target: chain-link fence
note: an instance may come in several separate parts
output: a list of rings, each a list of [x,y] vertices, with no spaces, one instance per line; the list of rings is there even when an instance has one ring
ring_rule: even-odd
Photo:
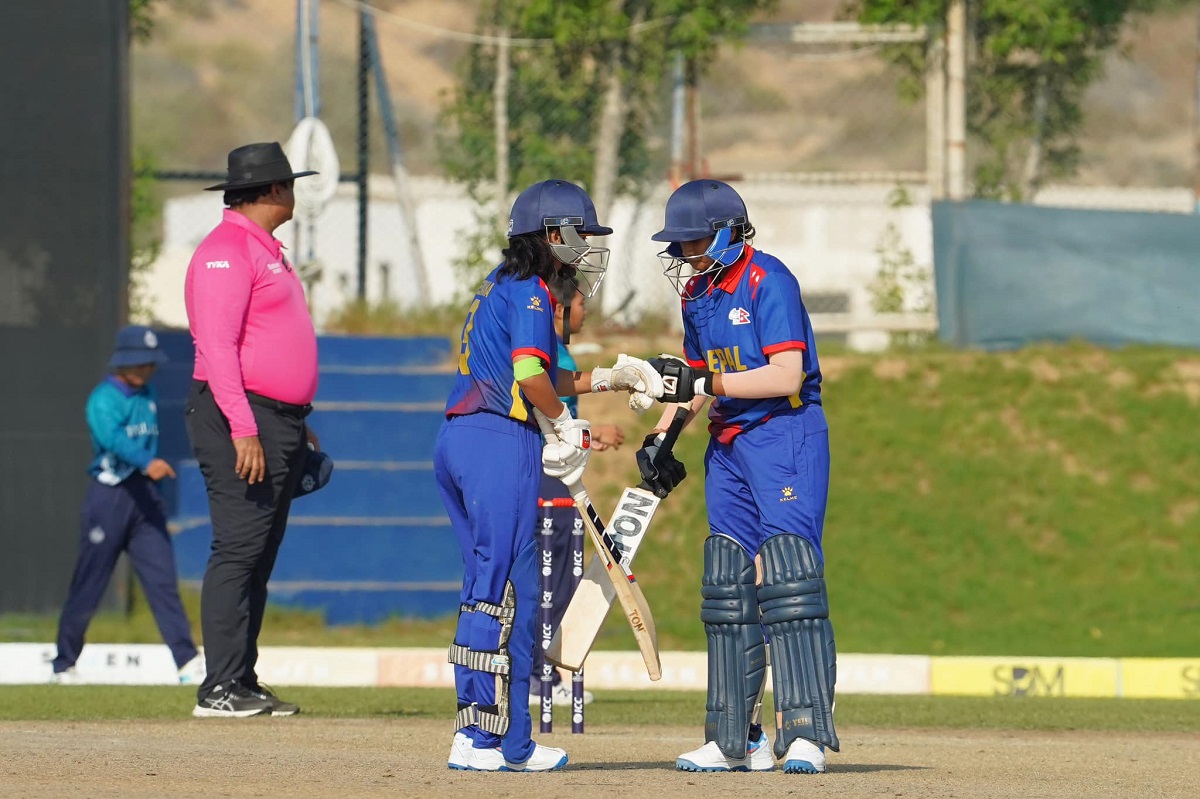
[[[323,322],[357,296],[414,308],[451,302],[469,285],[464,273],[494,259],[507,204],[525,184],[554,174],[586,185],[615,233],[606,243],[614,250],[602,308],[622,323],[653,313],[673,317],[676,299],[658,273],[653,233],[672,186],[693,175],[731,180],[748,202],[761,247],[781,257],[800,277],[810,308],[826,316],[829,331],[887,326],[872,320],[880,309],[929,317],[928,273],[932,266],[927,181],[938,110],[930,111],[923,76],[897,67],[897,48],[926,48],[930,40],[922,28],[860,30],[836,22],[837,2],[784,2],[772,16],[753,19],[745,35],[688,60],[662,51],[670,19],[636,17],[554,38],[562,19],[516,25],[510,12],[529,4],[473,0],[414,2],[322,0],[306,37],[297,37],[297,5],[273,0],[201,3],[178,0],[163,11],[152,39],[133,50],[135,143],[151,152],[160,170],[220,172],[227,149],[250,140],[287,139],[298,115],[297,53],[307,46],[320,56],[309,71],[346,180],[294,257],[308,263],[314,307]],[[1035,201],[1190,211],[1192,39],[1194,8],[1186,7],[1133,24],[1084,99],[1079,169],[1069,180],[1043,187]],[[192,184],[167,186],[161,253],[146,279],[153,314],[166,322],[180,322],[179,286],[190,249],[219,218],[220,198]],[[373,68],[361,50],[363,13],[369,13],[378,43],[366,139],[361,132],[361,71]],[[370,159],[365,248],[359,244],[363,195],[354,182],[365,140]],[[296,244],[294,225],[278,233],[288,245]]]

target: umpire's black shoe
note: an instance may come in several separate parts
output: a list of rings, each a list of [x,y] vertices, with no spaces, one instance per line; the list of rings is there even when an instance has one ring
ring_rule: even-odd
[[[272,713],[273,705],[270,700],[249,690],[238,681],[232,681],[227,684],[219,685],[197,703],[192,715],[198,718],[239,718]]]
[[[283,701],[276,696],[272,689],[267,686],[261,684],[249,689],[252,694],[271,703],[271,709],[270,714],[273,716],[289,716],[294,715],[300,712],[300,707],[296,704]]]

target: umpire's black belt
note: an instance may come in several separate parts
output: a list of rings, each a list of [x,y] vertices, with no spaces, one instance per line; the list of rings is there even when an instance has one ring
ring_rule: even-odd
[[[250,403],[287,415],[302,419],[306,418],[312,411],[314,407],[310,404],[302,405],[290,404],[250,391],[245,391],[247,398]]]

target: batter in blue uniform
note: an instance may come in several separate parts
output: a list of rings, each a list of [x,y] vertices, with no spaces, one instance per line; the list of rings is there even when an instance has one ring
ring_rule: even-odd
[[[668,356],[650,361],[664,378],[663,402],[690,402],[696,415],[711,396],[705,491],[709,525],[702,590],[701,618],[706,628],[709,666],[705,745],[677,758],[676,767],[688,771],[769,771],[780,757],[787,773],[816,773],[826,770],[825,749],[839,749],[832,716],[835,676],[835,651],[824,578],[822,536],[829,482],[828,426],[821,405],[821,376],[814,336],[797,281],[781,261],[750,246],[755,233],[740,195],[724,182],[705,179],[683,184],[667,201],[665,227],[652,238],[669,244],[661,256],[683,302],[684,360]],[[759,725],[770,641],[777,733],[773,753]],[[653,454],[656,438],[648,437],[643,449]],[[673,407],[658,427],[666,428]]]
[[[163,638],[172,653],[182,683],[200,682],[204,676],[203,659],[198,656],[178,591],[176,566],[162,499],[155,481],[176,476],[171,466],[157,455],[159,431],[155,390],[148,383],[158,364],[166,360],[153,331],[143,326],[128,326],[118,332],[115,351],[109,363],[110,374],[91,392],[86,404],[86,417],[94,454],[88,470],[91,479],[82,510],[80,548],[67,598],[60,617],[57,638],[57,654],[53,662],[54,682],[66,683],[79,681],[74,667],[83,647],[86,630],[109,582],[121,551],[128,554]]]
[[[452,769],[483,771],[545,771],[561,769],[568,761],[565,751],[533,743],[528,703],[539,589],[536,559],[537,503],[541,471],[569,483],[578,482],[590,452],[589,422],[574,419],[559,397],[614,390],[630,391],[643,408],[661,392],[661,380],[647,362],[621,355],[614,366],[585,373],[558,370],[555,303],[580,291],[589,297],[599,285],[607,265],[608,249],[590,247],[584,237],[610,234],[612,229],[599,225],[592,200],[580,187],[564,180],[547,180],[527,188],[513,202],[504,261],[479,284],[462,330],[458,371],[435,448],[435,470],[441,495],[463,555],[464,572],[459,621],[449,657],[454,664],[458,701],[457,728],[448,763]],[[551,419],[559,441],[544,446],[534,414],[535,408]]]

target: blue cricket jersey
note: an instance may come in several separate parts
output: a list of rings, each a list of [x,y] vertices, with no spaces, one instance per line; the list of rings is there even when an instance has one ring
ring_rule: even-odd
[[[545,283],[538,277],[520,280],[509,277],[497,279],[498,267],[483,280],[469,308],[462,332],[458,370],[446,408],[446,416],[461,416],[483,411],[531,423],[531,406],[521,392],[514,376],[513,359],[521,355],[532,355],[541,359],[552,382],[556,380],[557,358],[557,339],[554,327],[554,304]]]
[[[89,475],[102,484],[116,486],[136,472],[142,472],[157,455],[158,436],[156,392],[150,385],[136,390],[111,375],[96,387],[89,396],[86,405],[86,417],[92,443],[94,456],[88,470]]]
[[[782,262],[773,256],[746,246],[741,257],[713,283],[706,275],[696,275],[689,284],[689,295],[701,294],[698,299],[683,301],[684,355],[690,365],[718,372],[744,371],[767,365],[772,354],[797,348],[803,352],[804,378],[799,392],[793,396],[761,399],[715,398],[710,411],[710,433],[724,443],[776,414],[808,404],[819,404],[821,377],[814,336],[797,280]],[[711,284],[703,291],[705,280]]]

